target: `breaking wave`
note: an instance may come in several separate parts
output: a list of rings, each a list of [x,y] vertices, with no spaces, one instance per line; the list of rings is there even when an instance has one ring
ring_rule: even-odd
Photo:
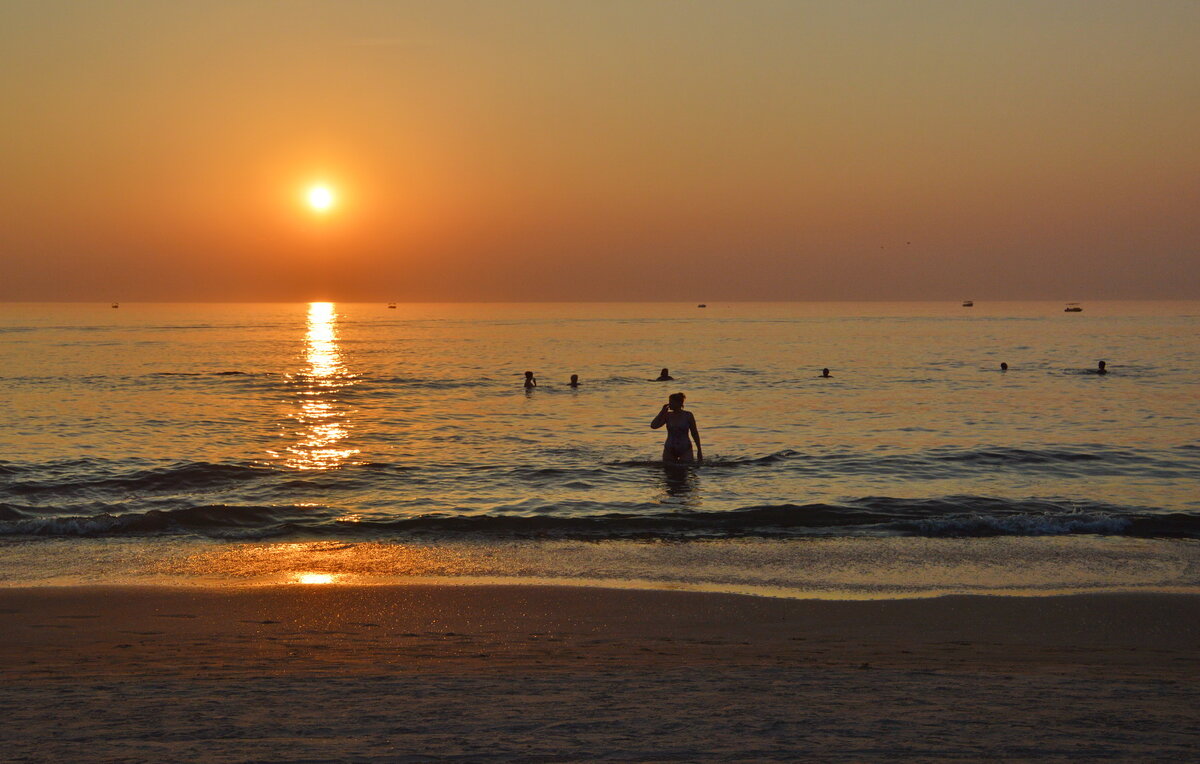
[[[1036,536],[1080,534],[1172,538],[1200,538],[1200,515],[1189,513],[1157,513],[1105,505],[1080,505],[1041,501],[1015,502],[985,497],[964,496],[922,500],[870,497],[844,504],[788,504],[753,506],[726,511],[627,511],[579,516],[540,509],[535,513],[514,514],[437,512],[400,517],[382,514],[348,516],[326,507],[206,505],[174,509],[75,516],[46,516],[30,509],[0,504],[0,536],[104,536],[188,534],[217,538],[339,537],[354,538],[389,538],[415,536],[535,538],[685,540],[748,537],[772,538],[859,535],[947,537]]]

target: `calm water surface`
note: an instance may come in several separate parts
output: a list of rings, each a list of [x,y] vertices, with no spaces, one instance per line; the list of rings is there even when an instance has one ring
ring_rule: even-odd
[[[882,555],[925,548],[923,560],[944,564],[949,542],[1001,570],[1005,554],[1097,557],[1121,548],[1153,568],[1157,585],[1192,585],[1200,526],[1199,303],[1090,303],[1077,315],[1051,303],[712,304],[404,305],[314,303],[309,305],[0,305],[0,551],[0,582],[57,577],[154,569],[154,574],[284,570],[321,548],[357,574],[445,574],[655,578],[668,568],[684,583],[691,570],[775,571],[763,580],[802,583],[845,564],[884,579]],[[664,435],[647,427],[668,393],[684,391],[705,440],[705,465],[667,471],[655,463]],[[521,383],[525,369],[535,371],[540,387],[527,394]],[[665,365],[677,381],[650,382]],[[1108,376],[1087,372],[1107,360]]]

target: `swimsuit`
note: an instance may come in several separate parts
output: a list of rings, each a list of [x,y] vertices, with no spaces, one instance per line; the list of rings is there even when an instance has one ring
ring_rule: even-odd
[[[680,415],[673,411],[672,415],[668,415],[666,423],[668,436],[664,445],[663,456],[664,462],[672,463],[679,462],[694,462],[694,455],[691,441],[689,434],[692,417],[685,412]]]

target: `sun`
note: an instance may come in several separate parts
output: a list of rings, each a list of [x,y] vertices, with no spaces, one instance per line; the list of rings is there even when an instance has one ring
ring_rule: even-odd
[[[311,187],[307,190],[306,199],[309,206],[314,212],[323,213],[328,211],[336,204],[336,197],[333,190],[327,185],[319,184]]]

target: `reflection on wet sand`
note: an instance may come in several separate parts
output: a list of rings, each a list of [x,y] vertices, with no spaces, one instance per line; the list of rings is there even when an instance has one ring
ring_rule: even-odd
[[[465,550],[448,544],[362,543],[346,543],[339,541],[314,541],[310,542],[270,542],[212,546],[189,554],[171,566],[174,572],[205,576],[211,581],[262,584],[296,584],[311,585],[364,583],[383,577],[391,580],[419,577],[457,577],[481,570]]]
[[[287,416],[299,424],[299,429],[292,431],[297,440],[281,453],[273,453],[289,467],[302,470],[328,470],[347,464],[360,450],[347,447],[346,442],[353,428],[351,417],[355,412],[339,397],[341,392],[355,383],[355,376],[345,366],[338,343],[337,316],[334,303],[314,302],[309,305],[304,350],[305,370],[288,377],[299,407]]]
[[[309,585],[315,585],[330,584],[334,582],[335,578],[334,574],[322,573],[303,573],[298,575],[296,579],[297,583]]]

